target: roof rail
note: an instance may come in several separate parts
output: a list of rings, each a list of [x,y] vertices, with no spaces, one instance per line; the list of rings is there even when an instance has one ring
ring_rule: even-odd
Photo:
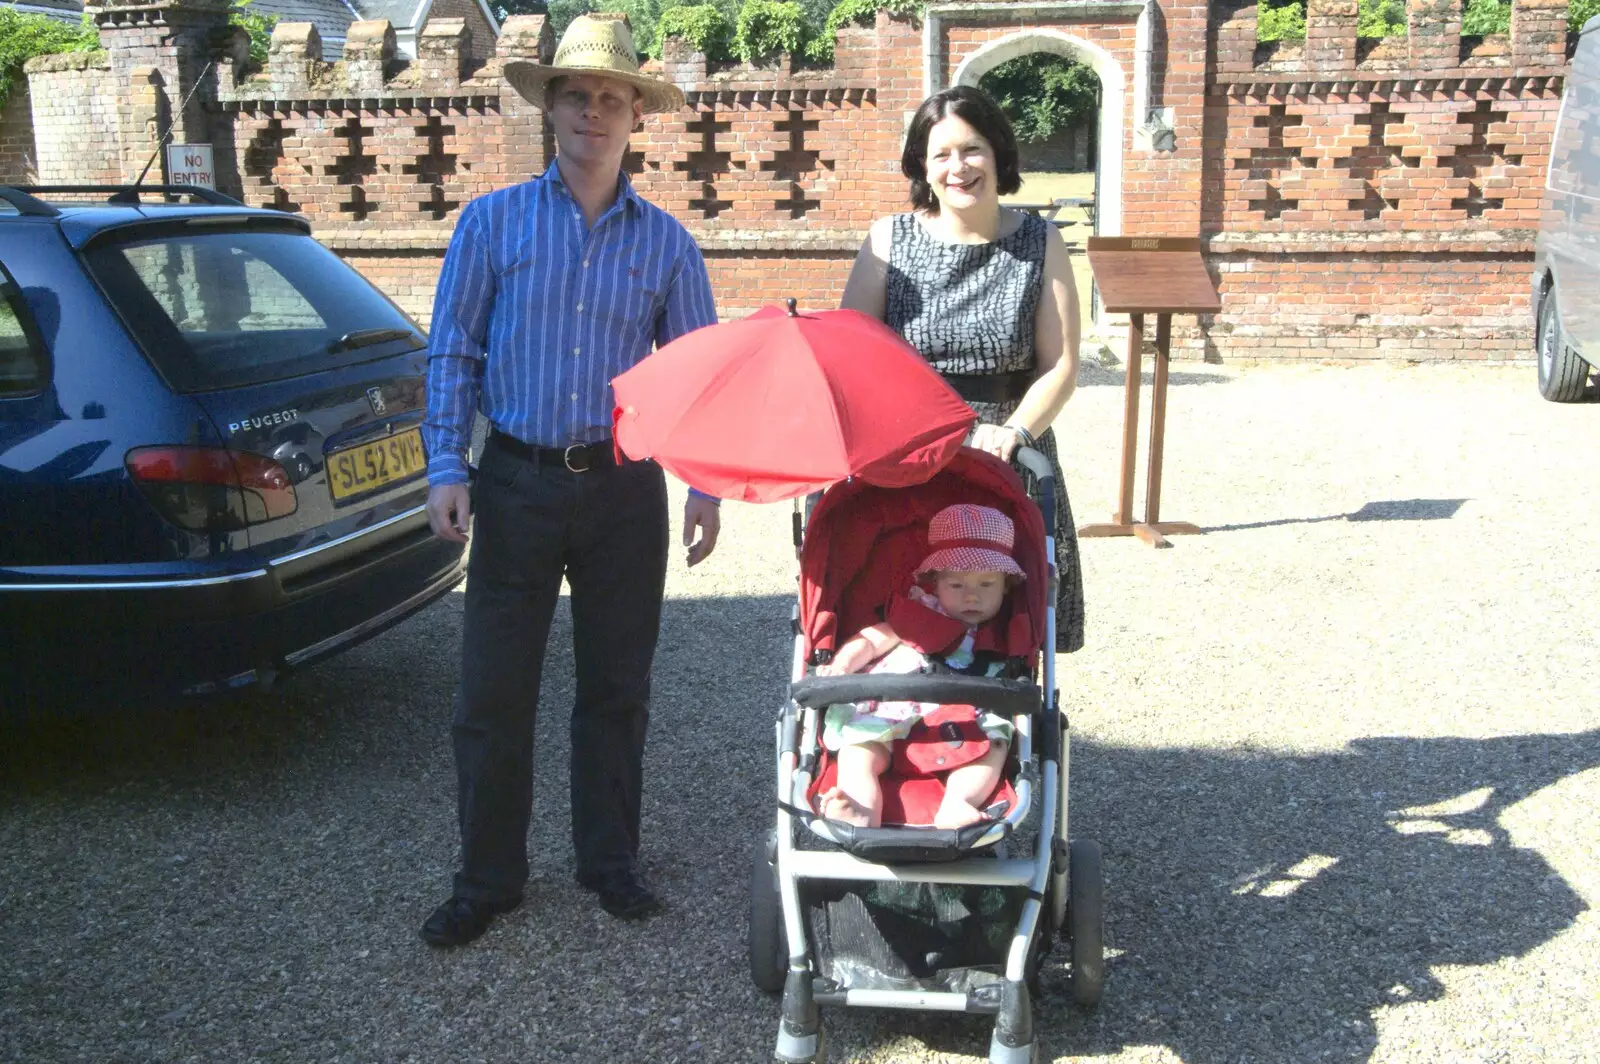
[[[211,205],[245,207],[243,202],[209,188],[192,184],[174,185],[18,185],[10,187],[25,193],[108,193],[108,203],[120,205],[137,205],[141,203],[140,194],[145,192],[170,195],[190,195]]]
[[[10,204],[19,214],[28,216],[51,217],[59,216],[60,211],[49,204],[31,195],[21,187],[16,186],[0,185],[0,200]]]

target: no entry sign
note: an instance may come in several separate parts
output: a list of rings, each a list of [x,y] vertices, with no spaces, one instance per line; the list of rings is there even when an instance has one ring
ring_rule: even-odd
[[[213,166],[213,152],[211,144],[181,145],[168,145],[168,173],[170,183],[176,185],[196,185],[215,190],[215,174]]]

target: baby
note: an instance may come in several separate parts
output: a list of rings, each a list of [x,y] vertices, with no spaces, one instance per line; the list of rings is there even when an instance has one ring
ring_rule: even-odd
[[[996,676],[1004,667],[1004,657],[985,648],[998,644],[993,624],[1011,587],[1026,576],[1011,554],[1015,530],[1009,517],[990,507],[960,504],[942,509],[929,524],[930,553],[913,575],[931,586],[932,594],[918,583],[909,590],[910,609],[926,609],[965,625],[965,632],[939,647],[918,647],[907,641],[888,621],[867,628],[843,643],[830,663],[817,668],[818,675],[840,675],[865,671],[876,673],[916,673],[932,657],[956,672]],[[825,720],[823,744],[838,755],[837,785],[820,796],[823,816],[861,826],[880,827],[882,814],[881,776],[891,764],[891,743],[908,736],[917,720],[939,707],[932,704],[909,702],[870,702],[831,706]],[[979,807],[999,782],[1013,728],[1007,719],[985,711],[978,720],[991,745],[985,757],[950,771],[934,827],[957,828],[986,819]],[[906,612],[899,603],[890,612]]]

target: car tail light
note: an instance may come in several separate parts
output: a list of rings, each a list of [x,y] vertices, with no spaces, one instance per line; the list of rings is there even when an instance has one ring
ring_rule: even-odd
[[[234,530],[294,513],[299,503],[288,472],[278,463],[257,454],[191,446],[165,446],[134,449],[127,454],[126,467],[137,485],[164,518],[180,527],[195,531],[219,531]]]

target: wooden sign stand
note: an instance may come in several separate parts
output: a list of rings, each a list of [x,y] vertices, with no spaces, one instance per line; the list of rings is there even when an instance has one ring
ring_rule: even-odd
[[[1199,239],[1163,237],[1089,237],[1087,254],[1105,311],[1129,314],[1123,435],[1119,507],[1112,523],[1084,525],[1077,530],[1081,538],[1134,535],[1153,547],[1171,547],[1166,535],[1200,533],[1202,529],[1188,522],[1161,522],[1159,514],[1172,313],[1215,313],[1221,309],[1220,298],[1206,270]],[[1156,346],[1151,414],[1151,427],[1144,520],[1133,520],[1133,487],[1138,439],[1139,398],[1145,315],[1156,315]]]

